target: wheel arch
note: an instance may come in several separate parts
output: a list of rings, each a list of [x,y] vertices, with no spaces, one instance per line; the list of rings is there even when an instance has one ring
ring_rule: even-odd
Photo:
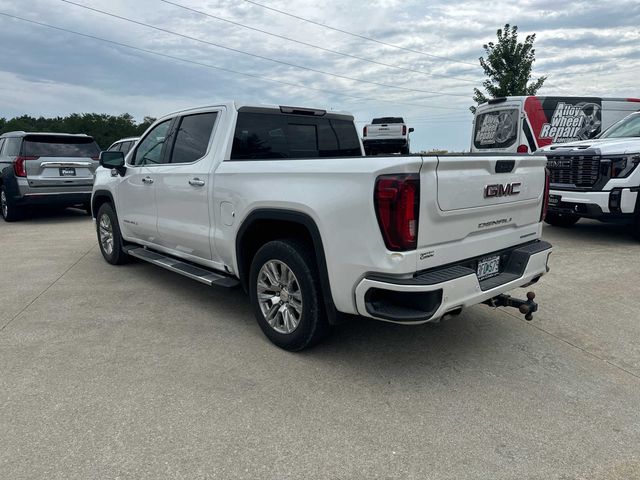
[[[100,207],[105,203],[111,203],[115,210],[115,202],[113,196],[111,192],[107,190],[97,190],[92,194],[91,205],[91,214],[93,218],[96,218],[97,213]]]
[[[235,243],[238,274],[243,288],[248,292],[248,280],[251,262],[258,249],[268,241],[287,238],[303,238],[311,242],[315,255],[314,259],[319,272],[322,294],[328,317],[330,323],[336,323],[337,314],[331,291],[324,247],[321,235],[316,223],[308,214],[293,210],[279,209],[258,209],[251,212],[244,220],[238,230]]]

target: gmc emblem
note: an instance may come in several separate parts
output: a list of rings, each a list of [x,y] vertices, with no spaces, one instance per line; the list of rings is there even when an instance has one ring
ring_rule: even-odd
[[[550,168],[567,168],[571,167],[571,160],[555,159],[548,159],[547,163],[547,167]]]
[[[519,187],[521,186],[521,182],[514,182],[512,183],[502,184],[498,184],[486,185],[484,188],[484,197],[487,198],[508,196],[517,195],[520,193]]]

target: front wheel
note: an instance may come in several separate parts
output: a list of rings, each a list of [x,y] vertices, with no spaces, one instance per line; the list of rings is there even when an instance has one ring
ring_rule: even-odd
[[[0,188],[0,213],[3,219],[8,222],[12,222],[18,220],[21,216],[21,211],[13,203],[6,190],[6,188],[3,184]]]
[[[568,227],[573,225],[579,221],[580,217],[575,215],[568,214],[552,213],[547,213],[545,218],[545,222],[553,226],[562,227]]]
[[[108,263],[115,265],[124,264],[129,260],[129,256],[124,251],[122,238],[117,219],[116,213],[111,204],[105,203],[99,208],[96,220],[96,224],[99,247],[104,258]]]
[[[258,250],[252,261],[250,273],[250,296],[257,322],[264,333],[275,345],[290,351],[299,351],[319,342],[328,332],[329,326],[324,310],[319,278],[313,251],[307,244],[296,239],[270,241]]]

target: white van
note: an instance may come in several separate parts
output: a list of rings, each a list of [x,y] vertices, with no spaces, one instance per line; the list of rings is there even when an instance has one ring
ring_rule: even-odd
[[[640,110],[640,99],[636,98],[566,97],[514,96],[493,99],[478,106],[475,114],[471,146],[471,152],[488,152],[529,153],[547,145],[591,139],[610,126],[633,112]]]

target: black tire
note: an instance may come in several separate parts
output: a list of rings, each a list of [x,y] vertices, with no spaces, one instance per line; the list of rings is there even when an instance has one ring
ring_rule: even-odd
[[[313,250],[305,242],[295,239],[270,241],[259,249],[252,260],[249,281],[250,298],[258,324],[270,341],[281,348],[291,351],[299,351],[316,344],[328,334],[329,326],[325,312],[318,271]],[[280,303],[275,303],[271,306],[276,312],[272,327],[263,312],[258,296],[258,288],[259,276],[262,280],[262,286],[266,285],[262,269],[268,265],[279,267],[282,274],[282,264],[293,273],[295,285],[288,291],[283,287],[279,293],[263,293],[263,295],[276,295]],[[289,317],[295,321],[297,312],[296,308],[300,309],[297,326],[289,332],[277,331],[287,329],[283,309],[287,311]],[[268,308],[269,302],[263,300],[262,307]],[[296,306],[296,296],[300,298],[301,305]]]
[[[21,209],[14,204],[11,198],[7,192],[5,185],[0,185],[0,213],[3,219],[7,222],[12,222],[18,220],[22,217],[22,213]]]
[[[579,221],[580,217],[576,215],[555,213],[547,213],[545,218],[545,222],[553,226],[562,227],[568,227],[572,226]]]
[[[401,154],[405,154],[405,155],[410,153],[410,151],[409,147],[402,147],[401,150]]]
[[[107,262],[114,265],[120,265],[128,262],[130,258],[124,251],[123,247],[124,246],[115,211],[110,203],[104,203],[99,209],[96,218],[96,231],[98,238],[98,242],[102,255]],[[109,225],[111,230],[111,248],[109,248],[108,233]]]

